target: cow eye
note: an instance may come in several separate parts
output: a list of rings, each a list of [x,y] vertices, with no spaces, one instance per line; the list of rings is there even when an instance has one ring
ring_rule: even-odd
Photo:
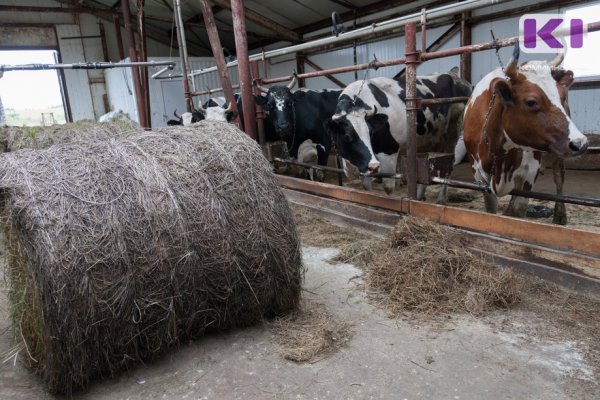
[[[537,111],[540,108],[538,103],[535,99],[529,98],[527,99],[525,99],[525,105],[529,108]]]
[[[273,109],[274,107],[272,103],[268,102],[266,103],[262,106],[263,110],[264,110],[268,111]]]

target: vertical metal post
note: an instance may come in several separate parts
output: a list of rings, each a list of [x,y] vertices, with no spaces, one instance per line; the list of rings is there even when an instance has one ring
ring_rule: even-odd
[[[258,137],[259,144],[264,147],[265,141],[265,137],[264,118],[265,116],[264,112],[260,106],[257,103],[255,106]],[[251,64],[252,77],[260,82],[260,77],[259,66],[258,61],[252,61]],[[254,95],[261,96],[260,90],[256,89]]]
[[[244,127],[246,133],[255,140],[257,140],[255,112],[253,94],[253,89],[250,74],[250,68],[248,56],[248,49],[246,32],[244,6],[242,0],[231,0],[231,7],[238,65],[240,85],[240,94],[242,98]]]
[[[461,15],[460,31],[461,35],[460,38],[460,47],[464,46],[471,45],[472,39],[472,31],[471,26],[466,20],[471,16],[471,12],[466,12]],[[460,54],[460,77],[466,81],[471,82],[471,73],[472,53],[468,52]]]
[[[228,69],[227,68],[214,16],[208,0],[199,0],[200,5],[203,18],[213,53],[219,74],[222,88],[223,88],[224,97],[232,102],[233,111],[237,112],[237,105],[234,98],[232,86]],[[239,118],[237,121],[239,127]]]
[[[193,108],[192,99],[190,95],[188,76],[188,59],[187,46],[185,36],[184,26],[181,14],[181,5],[180,0],[174,0],[174,6],[176,29],[177,36],[179,47],[179,53],[183,78],[184,94],[187,112],[192,112]]]
[[[143,99],[140,79],[139,68],[137,67],[132,67],[131,70],[133,78],[135,95],[140,125],[144,128],[149,128],[149,125]],[[135,40],[131,22],[131,16],[129,8],[129,2],[125,0],[121,0],[122,12],[124,20],[127,42],[129,50],[129,57],[132,62],[137,62],[137,55],[135,45]]]
[[[146,62],[147,60],[146,42],[145,19],[144,10],[145,0],[137,0],[136,4],[137,8],[137,19],[140,48],[139,55],[139,61]],[[147,68],[140,68],[140,78],[145,111],[148,119],[148,124],[151,128],[151,119],[149,93],[148,70]]]
[[[417,113],[420,109],[419,98],[417,97],[416,82],[416,68],[420,61],[419,53],[416,49],[416,23],[408,23],[405,27],[405,46],[406,68],[406,99],[407,121],[407,145],[408,189],[409,198],[413,199],[417,199],[417,148],[416,143],[417,137]]]
[[[106,33],[105,28],[102,22],[97,23],[99,26],[100,36],[103,54],[103,61],[107,62],[110,61],[109,55],[106,38]]]
[[[115,28],[116,40],[119,53],[119,60],[121,60],[125,59],[125,53],[124,49],[122,36],[121,31],[121,27],[120,18],[118,14],[114,14],[113,19]],[[120,0],[121,2],[125,0]]]
[[[427,29],[426,12],[426,8],[421,9],[421,37],[422,41],[421,46],[421,52],[426,52],[427,50],[427,44],[426,35]]]
[[[301,74],[305,73],[305,63],[306,55],[303,53],[297,53],[296,56],[296,68],[297,74]],[[305,79],[303,78],[298,78],[298,88],[301,88],[305,87]]]

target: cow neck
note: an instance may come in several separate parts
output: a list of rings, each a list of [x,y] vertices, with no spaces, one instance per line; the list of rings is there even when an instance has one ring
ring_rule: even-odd
[[[502,117],[505,107],[501,104],[496,105],[496,108],[499,108],[498,112],[494,112],[494,107],[496,103],[497,91],[493,90],[483,124],[482,129],[482,140],[489,155],[489,166],[481,165],[488,176],[488,185],[493,183],[498,166],[502,171],[502,166],[506,154],[503,150],[503,144],[505,140],[503,133],[503,129],[501,125]],[[499,152],[492,149],[502,149]]]

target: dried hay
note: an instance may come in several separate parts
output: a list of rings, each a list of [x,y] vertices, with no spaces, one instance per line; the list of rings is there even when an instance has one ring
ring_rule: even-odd
[[[62,124],[58,124],[50,126],[23,127],[11,126],[0,126],[0,150],[5,152],[10,151],[14,151],[25,148],[36,149],[46,148],[54,144],[67,143],[75,143],[92,139],[103,140],[128,136],[132,134],[144,131],[137,123],[129,119],[117,119],[110,122],[101,123],[90,120],[84,120],[73,123]]]
[[[352,250],[350,258],[366,268],[365,280],[370,297],[392,316],[409,315],[415,317],[429,317],[443,315],[456,311],[466,311],[475,314],[494,308],[507,308],[517,303],[520,299],[521,280],[509,269],[498,269],[480,257],[475,255],[465,248],[456,232],[451,228],[422,219],[408,216],[402,219],[390,233],[386,242],[379,245],[365,241],[362,252],[359,247]],[[348,257],[343,248],[342,257]]]
[[[332,224],[319,217],[317,214],[302,206],[294,205],[292,207],[297,228],[301,238],[302,245],[321,247],[337,247],[351,244],[359,240],[365,239],[366,235],[360,233],[354,230],[340,227]]]
[[[42,375],[51,391],[66,393],[85,385],[95,376],[107,377],[130,365],[156,357],[167,348],[205,333],[254,323],[266,316],[279,315],[297,306],[303,272],[298,238],[289,206],[257,144],[230,124],[204,121],[192,127],[161,129],[166,134],[146,133],[127,138],[58,145],[42,150],[23,150],[0,157],[0,185],[3,222],[7,239],[9,292],[15,338],[37,372]]]
[[[286,359],[298,362],[315,362],[327,356],[346,344],[352,336],[352,324],[338,320],[328,312],[324,305],[316,302],[304,300],[298,309],[284,317],[276,318],[271,324],[273,338],[277,346],[277,351]],[[315,360],[318,355],[319,359]]]

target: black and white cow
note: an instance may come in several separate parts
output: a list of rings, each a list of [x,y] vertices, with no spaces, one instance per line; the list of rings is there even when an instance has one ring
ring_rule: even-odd
[[[186,112],[181,115],[177,113],[177,110],[174,111],[175,120],[168,120],[167,123],[168,126],[176,126],[180,125],[187,126],[200,121],[204,119],[204,115],[200,111],[196,110],[192,112]]]
[[[407,131],[405,93],[405,79],[398,81],[388,78],[383,77],[350,83],[339,96],[335,114],[325,124],[337,151],[344,160],[344,164],[349,162],[358,168],[360,172],[367,175],[378,172],[387,173],[396,173],[399,154],[406,152]],[[462,116],[465,104],[459,103],[425,106],[417,115],[417,151],[422,152],[453,152],[462,128]],[[459,97],[470,96],[472,88],[468,82],[461,80],[453,69],[449,72],[417,77],[417,95],[422,98]],[[391,194],[395,186],[395,179],[382,179],[386,193]],[[371,189],[371,179],[367,177],[362,182],[367,191]],[[437,201],[444,201],[445,191]]]
[[[238,111],[237,113],[233,111],[232,103],[227,103],[225,97],[213,97],[209,99],[203,104],[199,104],[199,109],[204,115],[206,120],[229,122],[233,121],[239,113],[242,113],[242,104],[241,97],[237,92],[234,96]]]
[[[265,96],[255,96],[255,100],[268,114],[264,125],[271,124],[265,129],[278,139],[283,140],[287,143],[290,156],[298,161],[312,163],[316,161],[319,165],[326,165],[331,147],[331,140],[323,126],[324,121],[330,118],[336,109],[337,99],[342,90],[309,90],[303,89],[291,92],[297,81],[295,76],[288,85],[274,85],[268,88],[256,85]]]

